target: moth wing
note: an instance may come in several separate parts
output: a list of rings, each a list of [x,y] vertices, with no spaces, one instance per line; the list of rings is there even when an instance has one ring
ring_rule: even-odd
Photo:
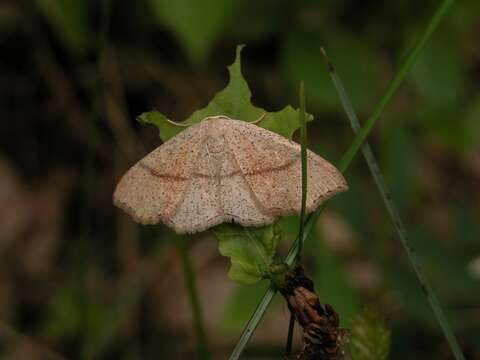
[[[219,170],[220,162],[216,161],[212,154],[209,153],[208,144],[212,139],[208,137],[199,145],[197,158],[193,166],[193,170],[190,181],[185,190],[184,196],[178,206],[175,214],[171,219],[172,227],[179,233],[192,233],[202,231],[219,224],[226,220],[221,201]]]
[[[253,193],[247,180],[243,174],[235,155],[227,140],[226,142],[225,151],[221,174],[222,206],[227,221],[231,221],[246,226],[259,226],[273,223],[277,218],[268,213],[265,208],[258,200],[254,193]]]
[[[193,125],[154,150],[137,163],[122,177],[115,190],[113,197],[114,204],[125,211],[137,222],[144,224],[154,224],[162,222],[172,226],[171,220],[175,213],[178,205],[182,200],[190,181],[204,136],[202,123]]]
[[[279,135],[251,124],[241,122],[231,128],[226,134],[231,149],[241,170],[242,174],[258,202],[265,210],[266,214],[277,217],[301,212],[301,162],[300,145]],[[307,211],[311,212],[322,203],[334,195],[347,189],[347,184],[341,173],[329,162],[309,150],[307,156]]]

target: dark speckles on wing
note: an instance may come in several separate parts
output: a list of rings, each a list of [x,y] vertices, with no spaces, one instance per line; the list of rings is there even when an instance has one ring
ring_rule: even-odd
[[[130,169],[119,183],[114,195],[114,203],[130,214],[137,221],[143,223],[164,222],[180,234],[201,231],[220,223],[233,221],[246,226],[258,226],[272,223],[280,216],[299,212],[301,200],[301,166],[299,145],[274,133],[242,121],[223,118],[208,118],[183,131],[152,152]],[[322,202],[337,193],[346,189],[346,184],[341,174],[330,164],[320,157],[308,151],[308,186],[307,210],[312,211]]]

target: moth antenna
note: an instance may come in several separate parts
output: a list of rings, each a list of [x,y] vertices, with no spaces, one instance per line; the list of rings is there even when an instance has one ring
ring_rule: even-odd
[[[181,127],[187,127],[193,124],[181,123],[179,123],[174,121],[167,118],[166,117],[167,122],[168,122],[173,125]]]
[[[256,124],[260,122],[265,118],[266,114],[266,112],[264,112],[260,117],[260,118],[254,121],[248,123],[252,124]]]

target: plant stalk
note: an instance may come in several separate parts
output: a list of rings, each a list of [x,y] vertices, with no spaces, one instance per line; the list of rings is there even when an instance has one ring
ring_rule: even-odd
[[[302,173],[301,182],[301,188],[302,192],[301,201],[301,208],[299,224],[299,233],[298,237],[303,239],[304,235],[305,220],[306,212],[307,190],[307,181],[308,177],[307,168],[307,133],[305,117],[306,109],[306,104],[305,95],[304,84],[303,80],[300,84],[299,95],[299,121],[300,125],[301,145],[301,169]],[[299,243],[299,247],[297,256],[297,260],[298,264],[301,261],[302,243]]]
[[[307,181],[308,177],[307,162],[307,133],[305,117],[306,109],[306,103],[304,86],[304,82],[301,80],[299,91],[299,119],[301,138],[301,168],[302,172],[301,185],[302,194],[301,199],[301,209],[299,223],[299,238],[303,238],[304,232],[306,210],[307,192]],[[293,334],[295,325],[295,318],[293,314],[290,315],[285,356],[290,356],[292,351]],[[299,243],[299,247],[296,259],[297,266],[301,261],[301,255],[303,243]]]

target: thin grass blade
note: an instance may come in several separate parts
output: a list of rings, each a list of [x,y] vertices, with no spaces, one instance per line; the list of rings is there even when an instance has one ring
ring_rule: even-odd
[[[358,131],[356,136],[346,152],[339,162],[338,167],[342,172],[346,170],[357,153],[360,147],[363,143],[388,104],[398,89],[407,74],[415,62],[420,52],[423,48],[428,40],[455,0],[443,0],[431,18],[426,28],[417,40],[413,48],[404,61],[382,97],[363,127]]]
[[[407,234],[406,228],[392,199],[391,195],[369,143],[366,140],[361,147],[364,157],[394,225],[399,238],[407,254],[411,264],[414,269],[420,284],[426,296],[434,314],[450,346],[454,355],[457,360],[464,360],[464,356],[456,339],[453,330],[444,313],[437,297],[428,278],[422,270],[421,262]],[[323,47],[322,51],[326,59],[328,66],[328,70],[337,91],[354,133],[358,133],[361,128],[358,118],[344,87],[333,65],[329,59]]]
[[[273,298],[276,292],[275,286],[271,285],[267,290],[253,314],[246,325],[238,341],[229,358],[231,360],[235,360],[239,359],[242,353],[250,338],[254,332],[261,320],[265,312]]]
[[[300,107],[299,116],[300,127],[301,143],[301,159],[302,181],[302,188],[301,209],[299,225],[299,233],[298,237],[303,239],[304,235],[304,229],[306,212],[307,190],[307,148],[307,132],[305,115],[306,111],[306,103],[305,96],[304,83],[303,80],[300,84],[299,95],[299,103]],[[297,261],[300,262],[301,258],[302,246],[303,242],[300,242],[297,257]]]
[[[300,126],[301,148],[302,190],[301,205],[301,210],[299,222],[299,238],[303,238],[306,212],[307,190],[307,149],[307,132],[305,116],[306,110],[306,103],[304,85],[303,80],[300,84],[299,93],[299,122]],[[289,323],[286,348],[285,353],[287,357],[291,355],[295,322],[295,317],[291,313]],[[301,258],[302,246],[303,242],[300,242],[296,261],[299,265]]]

